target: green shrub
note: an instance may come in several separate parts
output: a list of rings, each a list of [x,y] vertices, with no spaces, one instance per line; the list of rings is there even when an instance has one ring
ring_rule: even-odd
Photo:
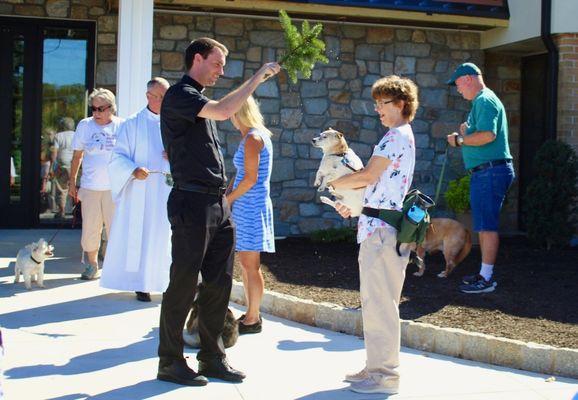
[[[578,159],[576,153],[570,145],[560,141],[551,140],[544,143],[535,155],[533,163],[534,176],[525,193],[525,206],[524,210],[528,236],[531,241],[538,245],[548,249],[567,245],[574,232],[578,208],[576,199],[578,195],[577,183],[578,171]]]
[[[352,228],[342,227],[344,228],[333,228],[313,231],[310,235],[310,239],[314,242],[328,243],[345,242],[356,243],[356,229]]]
[[[444,195],[448,207],[457,214],[462,214],[470,210],[470,176],[467,175],[463,177],[449,182],[448,187]]]

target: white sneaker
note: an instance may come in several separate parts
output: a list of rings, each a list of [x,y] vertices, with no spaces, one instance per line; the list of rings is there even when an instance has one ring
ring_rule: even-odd
[[[360,382],[369,378],[369,374],[367,368],[367,366],[360,371],[356,373],[348,374],[345,377],[345,381],[348,382],[352,383],[356,382]]]
[[[386,394],[397,394],[399,391],[399,379],[395,378],[386,378],[379,376],[369,376],[368,378],[362,381],[352,383],[349,389],[353,391],[358,393],[369,394],[377,393]]]

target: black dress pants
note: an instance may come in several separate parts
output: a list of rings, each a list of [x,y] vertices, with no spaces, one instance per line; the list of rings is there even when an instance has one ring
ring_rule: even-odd
[[[223,196],[182,191],[173,189],[167,202],[168,216],[172,231],[172,260],[169,285],[163,296],[160,319],[160,342],[158,350],[161,366],[168,365],[175,361],[184,361],[182,331],[196,293],[199,270],[201,272],[204,288],[199,294],[199,328],[201,347],[196,359],[206,361],[225,358],[225,350],[222,337],[225,318],[232,287],[235,235],[228,204]]]

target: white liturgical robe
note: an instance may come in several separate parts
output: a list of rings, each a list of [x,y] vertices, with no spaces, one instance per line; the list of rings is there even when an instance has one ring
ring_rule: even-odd
[[[107,247],[100,283],[102,287],[119,290],[149,292],[164,292],[168,284],[171,259],[171,232],[167,214],[167,201],[171,188],[165,181],[165,176],[161,173],[152,173],[144,180],[136,180],[131,173],[138,167],[144,167],[151,171],[170,172],[169,163],[161,156],[164,150],[161,137],[159,116],[146,108],[130,117],[120,126],[116,143],[109,166],[109,173],[113,200],[116,206]]]

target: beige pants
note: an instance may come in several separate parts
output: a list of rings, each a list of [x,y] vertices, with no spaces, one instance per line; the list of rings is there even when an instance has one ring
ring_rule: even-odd
[[[395,378],[400,376],[397,370],[399,364],[400,342],[400,330],[399,303],[410,252],[406,245],[401,246],[401,258],[396,251],[396,232],[385,228],[378,228],[372,235],[361,243],[359,255],[360,279],[360,292],[362,308],[364,339],[367,357],[366,366],[371,375],[380,375],[386,378]]]
[[[114,212],[114,204],[112,200],[111,191],[96,191],[80,188],[78,193],[78,197],[81,201],[82,217],[82,229],[81,246],[85,252],[91,252],[99,250],[102,234],[102,227],[104,222],[107,238],[110,237],[110,228]]]

